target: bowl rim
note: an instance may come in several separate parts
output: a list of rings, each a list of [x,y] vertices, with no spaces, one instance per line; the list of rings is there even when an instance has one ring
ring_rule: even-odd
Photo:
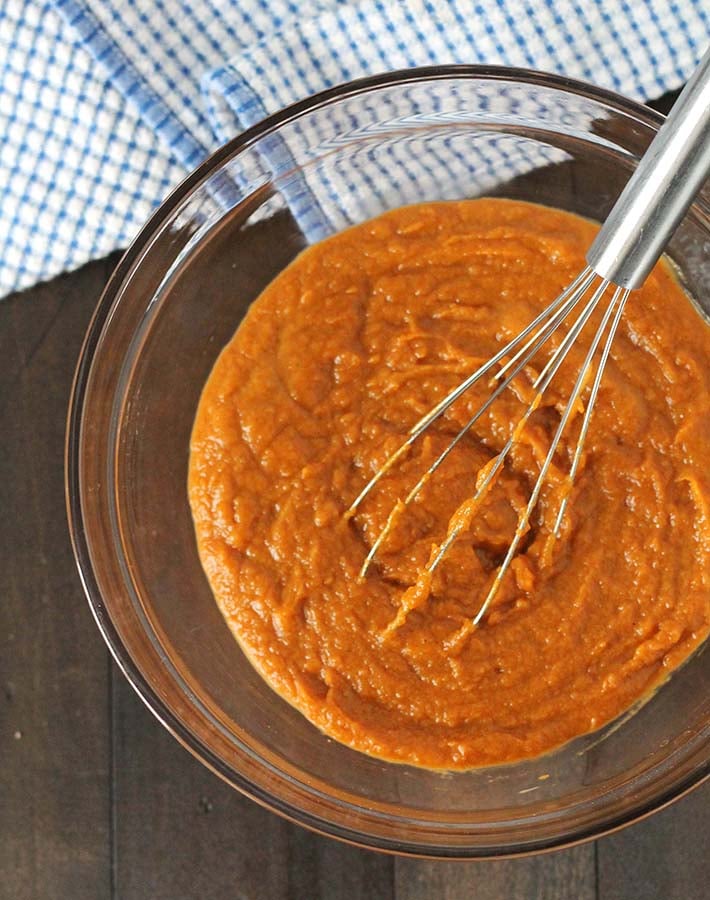
[[[666,118],[661,113],[612,91],[569,77],[525,68],[468,64],[453,64],[402,69],[360,78],[330,87],[274,112],[228,141],[196,167],[160,204],[126,250],[103,289],[84,338],[71,387],[65,437],[65,499],[70,538],[82,586],[95,620],[115,662],[148,709],[191,754],[232,787],[268,809],[310,830],[363,848],[420,858],[483,859],[520,857],[575,846],[613,832],[645,818],[687,794],[710,777],[710,758],[673,786],[643,802],[630,803],[624,813],[578,828],[572,833],[517,845],[450,847],[427,845],[404,838],[390,839],[345,826],[299,808],[257,784],[218,757],[170,709],[147,680],[120,637],[101,594],[91,559],[81,506],[80,435],[89,378],[101,334],[127,275],[163,228],[179,205],[221,165],[239,154],[256,141],[290,121],[332,101],[396,85],[460,78],[515,82],[554,89],[604,103],[608,107],[633,117],[657,130]],[[710,222],[710,206],[700,197],[695,204]]]

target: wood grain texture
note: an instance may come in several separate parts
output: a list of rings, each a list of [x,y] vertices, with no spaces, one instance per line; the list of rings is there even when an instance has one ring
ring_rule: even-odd
[[[113,672],[114,739],[115,895],[123,900],[230,897],[245,900],[261,897],[284,897],[287,886],[286,861],[286,823],[236,793],[189,755],[150,715],[119,672]]]
[[[469,897],[478,900],[574,900],[596,900],[595,855],[594,844],[537,857],[497,861],[465,862],[446,862],[397,859],[395,866],[396,900],[462,900]]]
[[[233,791],[198,763],[155,723],[120,675],[116,673],[113,679],[113,743],[115,836],[114,865],[116,896],[124,900],[197,900],[231,896],[244,900],[348,897],[354,900],[391,900],[393,860],[318,837],[286,822]],[[289,246],[289,234],[293,232],[290,217],[282,213],[243,232],[238,251],[233,248],[205,266],[204,279],[222,295],[234,291],[234,265],[239,267],[240,298],[249,300],[299,249]],[[226,315],[227,334],[235,328],[232,313]]]
[[[659,112],[660,112],[667,116],[673,105],[677,99],[682,89],[679,89],[668,92],[655,100],[649,101],[647,105]]]
[[[395,893],[394,875],[395,861],[392,857],[348,846],[334,840],[326,839],[298,827],[290,826],[289,839],[289,900],[299,900],[306,897],[321,900],[340,897],[355,900],[393,900]]]
[[[598,841],[598,900],[705,900],[710,896],[710,783],[707,783],[669,808],[644,821]]]
[[[88,320],[106,279],[107,264],[99,261],[77,272],[0,303],[0,623],[0,896],[14,900],[107,897],[110,877],[109,804],[108,653],[100,640],[79,582],[69,542],[64,506],[63,457],[65,415],[74,365]]]
[[[306,831],[283,820],[235,792],[189,755],[150,715],[118,672],[114,677],[115,741],[115,895],[123,900],[210,900],[214,898],[235,898],[239,900],[298,900],[342,897],[351,900],[389,900],[392,896],[392,858],[339,844]]]

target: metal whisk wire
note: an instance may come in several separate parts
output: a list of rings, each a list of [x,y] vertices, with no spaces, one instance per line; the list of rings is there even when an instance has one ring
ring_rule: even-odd
[[[537,316],[524,331],[520,333],[497,354],[442,399],[438,405],[412,428],[407,439],[384,463],[355,500],[346,514],[350,518],[380,479],[411,446],[418,437],[460,397],[489,371],[492,366],[502,359],[539,324],[543,323],[526,345],[528,351],[516,364],[513,370],[461,429],[412,489],[404,500],[395,505],[367,555],[359,574],[363,579],[382,544],[394,526],[397,517],[416,497],[429,479],[473,426],[507,388],[513,380],[551,335],[557,326],[560,314],[564,317],[579,301],[583,295],[576,290],[584,290],[594,278],[594,273],[587,268],[578,278]]]
[[[414,443],[451,405],[498,364],[503,363],[491,379],[497,386],[402,500],[398,500],[376,538],[359,572],[363,579],[395,523],[456,446],[554,334],[592,288],[592,293],[532,384],[535,393],[502,450],[477,473],[476,490],[467,507],[470,513],[462,524],[455,516],[442,543],[432,551],[430,560],[419,579],[428,586],[435,570],[492,488],[506,460],[550,384],[609,287],[614,289],[586,354],[525,508],[519,511],[516,530],[504,558],[476,615],[463,626],[455,640],[471,632],[480,623],[497,593],[527,529],[564,432],[585,391],[594,358],[606,333],[587,401],[567,481],[553,529],[558,536],[578,469],[605,367],[630,291],[641,286],[710,172],[710,55],[708,51],[611,211],[587,254],[587,267],[530,324],[448,394],[411,428],[406,439],[373,475],[348,509],[346,518],[352,517],[370,492]]]
[[[484,602],[472,622],[473,626],[477,626],[483,617],[496,594],[514,556],[540,495],[547,473],[555,454],[565,428],[582,394],[587,373],[610,318],[616,308],[616,311],[598,367],[594,383],[598,387],[621,316],[629,293],[628,289],[617,287],[603,317],[587,353],[549,449],[541,468],[529,501],[518,521],[515,533],[504,559],[498,570]],[[578,439],[568,483],[571,487],[578,466],[586,436],[587,429],[583,426]],[[569,493],[567,493],[561,503],[553,533],[558,534]],[[587,405],[583,422],[588,424],[596,397],[596,390]],[[603,282],[600,290],[602,294],[609,283]]]
[[[596,277],[590,268],[585,270],[569,289],[556,298],[529,327],[533,329],[547,314],[548,320],[544,322],[515,356],[494,376],[494,380],[507,370],[508,375],[469,419],[420,478],[403,501],[395,504],[384,526],[377,536],[361,568],[360,577],[364,577],[398,517],[417,496],[429,479],[468,432],[551,337],[567,314],[581,302]],[[560,345],[550,357],[532,385],[535,396],[522,415],[512,435],[487,470],[472,499],[473,505],[482,500],[493,483],[529,418],[537,407],[543,394],[559,369],[581,331],[595,310],[609,285],[607,281],[602,279]],[[566,424],[583,390],[585,375],[619,297],[623,293],[622,309],[629,292],[617,288],[597,330],[552,444],[549,458],[543,468],[522,526],[526,525],[541,489],[543,481]],[[485,366],[480,368],[473,378],[469,378],[446,396],[439,406],[442,413],[483,375]],[[432,574],[461,532],[459,527],[448,533],[426,570]],[[512,549],[499,571],[496,588],[507,570],[521,536],[522,531],[516,533]],[[391,455],[376,474],[381,476],[413,441],[409,440]],[[574,472],[578,467],[587,428],[583,424],[574,458]],[[361,493],[349,511],[350,516],[379,480],[376,476]],[[594,400],[611,344],[608,340],[595,383]],[[507,350],[513,349],[525,336],[527,329],[506,345]],[[585,422],[588,428],[592,398],[585,414]],[[493,597],[489,593],[485,608]],[[615,319],[614,332],[619,321]],[[557,529],[562,519],[559,515]]]
[[[420,435],[435,421],[460,397],[505,357],[520,341],[524,339],[555,312],[583,281],[587,286],[595,275],[588,267],[521,332],[485,363],[463,381],[411,427],[406,440],[391,454],[368,482],[346,512],[346,518],[352,517],[362,502],[391,467],[405,454]]]

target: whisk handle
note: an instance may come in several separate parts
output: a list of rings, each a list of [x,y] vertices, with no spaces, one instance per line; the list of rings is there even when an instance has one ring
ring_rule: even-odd
[[[710,173],[710,48],[704,56],[610,213],[587,254],[587,262],[602,277],[622,287],[632,289],[640,287],[663,251],[672,234]]]

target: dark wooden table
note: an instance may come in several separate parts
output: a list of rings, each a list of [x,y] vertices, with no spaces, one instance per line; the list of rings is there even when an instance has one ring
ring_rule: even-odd
[[[64,510],[63,447],[66,408],[73,369],[89,318],[117,257],[112,257],[0,302],[0,899],[5,900],[213,900],[286,900],[338,898],[345,900],[510,900],[706,900],[710,895],[710,784],[643,823],[591,844],[537,858],[495,862],[457,863],[396,859],[342,845],[287,823],[228,788],[187,753],[145,709],[109,657],[85,601],[71,553]]]

